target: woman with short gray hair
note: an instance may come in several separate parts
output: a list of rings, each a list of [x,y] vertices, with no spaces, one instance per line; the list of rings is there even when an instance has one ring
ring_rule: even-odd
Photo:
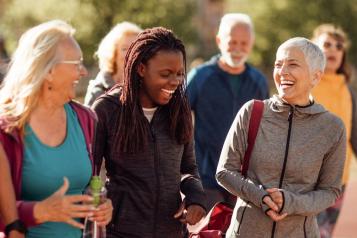
[[[297,37],[284,42],[277,50],[274,72],[274,79],[278,94],[264,101],[264,109],[251,157],[246,177],[243,177],[241,166],[248,145],[247,140],[249,122],[253,105],[252,101],[245,104],[237,115],[226,138],[217,170],[216,178],[223,187],[235,196],[239,196],[226,237],[319,237],[319,231],[316,220],[316,215],[334,203],[341,192],[341,181],[346,150],[346,136],[343,122],[314,101],[310,94],[312,89],[320,81],[325,65],[325,59],[321,50],[314,44],[305,38]]]

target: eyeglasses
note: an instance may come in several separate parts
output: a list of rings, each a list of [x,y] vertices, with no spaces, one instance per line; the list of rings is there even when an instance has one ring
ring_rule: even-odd
[[[64,60],[57,63],[60,64],[72,64],[77,66],[77,70],[80,71],[84,68],[83,58],[79,59],[81,60]]]
[[[342,51],[344,49],[344,45],[340,42],[335,43],[337,44],[332,44],[331,42],[325,42],[324,41],[323,46],[325,49],[329,49],[334,45],[335,47],[338,51]]]

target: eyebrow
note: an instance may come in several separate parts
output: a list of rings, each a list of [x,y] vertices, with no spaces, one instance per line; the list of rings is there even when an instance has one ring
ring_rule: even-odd
[[[299,62],[299,60],[295,59],[287,59],[288,62]],[[285,59],[281,60],[276,60],[275,63],[281,62],[285,60]]]

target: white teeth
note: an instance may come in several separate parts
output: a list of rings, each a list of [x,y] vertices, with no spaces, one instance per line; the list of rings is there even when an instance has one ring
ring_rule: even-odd
[[[285,80],[284,80],[280,82],[282,83],[280,84],[283,84],[286,85],[284,84],[288,85],[292,85],[295,83],[293,81]]]
[[[171,94],[172,94],[176,91],[174,90],[160,89],[166,93]]]

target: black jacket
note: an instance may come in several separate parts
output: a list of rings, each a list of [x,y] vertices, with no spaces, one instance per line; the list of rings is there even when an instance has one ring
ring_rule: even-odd
[[[108,197],[112,199],[114,209],[112,221],[107,228],[108,237],[157,237],[174,238],[183,237],[187,229],[179,221],[173,218],[181,203],[180,191],[185,195],[186,205],[195,204],[205,207],[205,197],[196,165],[193,142],[181,146],[169,136],[169,129],[167,108],[159,107],[155,113],[151,123],[147,123],[149,133],[147,149],[142,152],[130,154],[119,151],[114,139],[121,107],[119,100],[120,89],[116,88],[101,97],[94,103],[93,108],[98,116],[98,122],[94,147],[94,159],[99,165],[104,157],[109,181],[107,185]],[[192,175],[181,182],[181,177],[186,174]]]

